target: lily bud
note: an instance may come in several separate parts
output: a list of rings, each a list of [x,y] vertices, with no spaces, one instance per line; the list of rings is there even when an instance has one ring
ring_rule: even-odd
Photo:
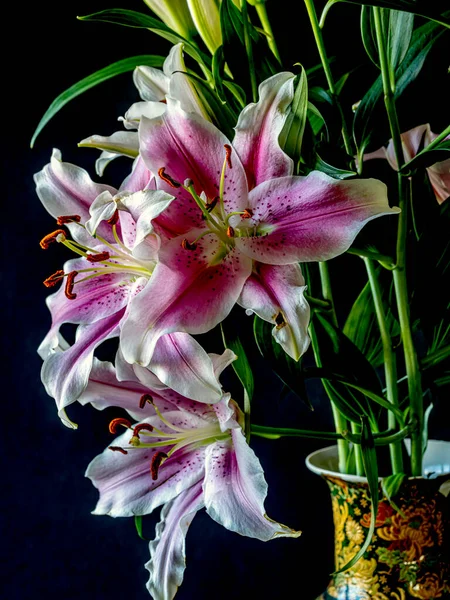
[[[196,28],[208,49],[209,49],[212,55],[222,43],[222,36],[220,24],[220,18],[219,14],[220,0],[187,0],[188,7]]]
[[[196,29],[189,12],[189,9],[186,3],[186,0],[144,0],[148,7],[169,27],[174,31],[186,39],[191,40],[196,33]]]

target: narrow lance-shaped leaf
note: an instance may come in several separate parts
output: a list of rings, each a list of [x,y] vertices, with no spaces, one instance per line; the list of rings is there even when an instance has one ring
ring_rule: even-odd
[[[361,436],[361,450],[364,469],[368,485],[371,504],[371,517],[370,526],[365,540],[359,551],[349,562],[335,573],[343,572],[349,569],[356,564],[366,551],[371,541],[374,532],[376,519],[378,508],[378,467],[374,441],[367,417],[362,417],[361,421],[362,425]]]
[[[297,165],[300,159],[303,135],[307,118],[308,102],[308,84],[305,71],[302,66],[298,78],[292,103],[291,108],[279,137],[279,143],[281,147],[294,161]]]
[[[382,492],[393,508],[398,512],[400,511],[394,500],[395,497],[398,493],[405,478],[407,477],[405,473],[396,473],[389,476],[383,478],[381,482],[381,488]]]
[[[155,67],[162,67],[164,61],[164,57],[155,55],[140,55],[118,61],[92,74],[73,85],[58,96],[52,103],[40,121],[33,135],[30,145],[32,148],[37,137],[50,120],[71,100],[93,87],[107,80],[120,74],[134,70],[138,65],[145,65]]]

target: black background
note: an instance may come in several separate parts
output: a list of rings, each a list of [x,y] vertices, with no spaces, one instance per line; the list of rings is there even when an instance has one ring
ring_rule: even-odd
[[[56,95],[83,77],[116,60],[138,54],[167,54],[171,45],[148,32],[109,25],[77,22],[75,16],[113,7],[106,0],[8,6],[10,13],[5,20],[3,90],[3,176],[7,189],[2,195],[2,260],[4,268],[2,323],[4,336],[2,343],[3,428],[1,513],[3,523],[1,596],[10,600],[47,597],[94,600],[126,598],[146,599],[148,545],[137,537],[132,520],[92,516],[98,493],[83,475],[88,462],[112,440],[106,426],[113,413],[72,406],[68,413],[80,425],[77,431],[68,430],[59,422],[53,400],[46,395],[38,377],[41,363],[35,351],[50,325],[42,281],[69,256],[60,246],[44,254],[37,243],[54,225],[35,195],[32,175],[48,163],[53,145],[62,150],[64,160],[86,167],[94,178],[95,150],[77,149],[77,142],[91,134],[108,135],[121,127],[115,122],[138,97],[129,73],[116,78],[71,102],[42,133],[32,151],[28,143],[39,119]],[[266,511],[272,517],[304,532],[298,540],[282,539],[265,544],[230,533],[212,521],[203,511],[195,518],[187,537],[187,569],[177,599],[273,598],[296,597],[302,600],[313,600],[325,587],[333,565],[331,508],[325,483],[305,469],[304,458],[323,443],[297,439],[272,441],[253,439],[252,444],[264,467],[269,486]],[[254,418],[257,423],[323,429],[332,427],[328,406],[317,388],[311,396],[316,410],[312,413],[294,396],[281,397],[281,385],[259,361]],[[318,61],[301,2],[297,13],[292,2],[269,2],[273,22],[284,25],[278,38],[287,69],[298,61],[309,67]],[[405,108],[403,130],[429,120],[436,132],[445,124],[443,84],[437,78],[445,75],[439,55],[435,55],[436,67],[411,92],[412,105]],[[358,31],[358,8],[338,8],[332,25],[325,32],[331,53],[340,52],[343,63],[365,63]],[[336,289],[340,290],[339,273],[352,269],[355,291],[363,272],[356,257],[344,257],[334,270]],[[105,174],[105,181],[118,185],[130,164],[122,158]],[[370,67],[359,70],[358,80],[361,87],[376,76]],[[158,514],[145,518],[145,534],[151,538]],[[450,438],[448,427],[432,419],[435,434]],[[145,11],[144,3],[128,1],[125,7]],[[360,98],[348,96],[348,105]]]

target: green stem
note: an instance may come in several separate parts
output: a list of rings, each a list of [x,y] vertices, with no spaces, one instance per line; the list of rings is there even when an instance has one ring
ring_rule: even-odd
[[[340,114],[342,125],[342,129],[341,131],[346,151],[349,156],[353,156],[353,153],[351,139],[347,127],[343,111],[337,94],[326,51],[322,34],[314,5],[314,0],[304,0],[312,28],[316,44],[319,54],[330,92],[333,98],[335,104]]]
[[[338,324],[337,317],[335,311],[332,290],[331,283],[328,266],[327,262],[319,262],[319,267],[321,282],[322,289],[322,293],[324,300],[328,303],[328,307],[331,312],[333,323],[337,328]]]
[[[364,476],[365,473],[364,468],[362,454],[362,450],[360,445],[355,445],[354,448],[355,455],[356,471],[357,476]],[[360,436],[361,432],[361,425],[355,423],[351,423],[352,433]]]
[[[387,268],[392,269],[395,265],[395,261],[391,256],[380,254],[378,252],[352,247],[347,250],[348,254],[356,255],[360,257],[368,258],[374,260],[376,260],[382,264],[382,266],[386,266]]]
[[[255,70],[254,66],[253,51],[252,43],[249,30],[249,23],[247,1],[245,0],[241,0],[241,9],[243,22],[244,36],[244,41],[248,60],[251,85],[253,102],[257,102],[258,97],[257,90],[257,84]]]
[[[258,16],[264,31],[266,34],[269,46],[272,52],[281,65],[281,60],[275,39],[273,32],[267,12],[265,2],[262,3],[257,3],[255,6]]]
[[[388,327],[382,298],[382,294],[373,261],[368,258],[364,258],[373,299],[382,343],[386,386],[386,394],[387,398],[394,406],[398,407],[397,371],[396,364],[396,357],[392,347],[392,342],[390,332]],[[392,444],[390,447],[390,454],[393,474],[403,472],[402,448],[400,444]],[[388,411],[388,425],[390,429],[396,430],[396,416],[390,411]]]
[[[307,294],[304,294],[305,299],[307,300],[309,304],[318,309],[322,310],[327,311],[331,310],[332,307],[329,301],[316,298],[313,297]]]
[[[405,361],[405,366],[408,379],[408,386],[410,409],[410,417],[415,426],[411,436],[411,475],[416,476],[422,475],[423,443],[423,425],[424,421],[423,404],[423,398],[418,361],[413,341],[408,306],[409,300],[408,296],[406,270],[406,244],[408,220],[408,188],[403,178],[399,173],[398,178],[399,200],[400,212],[397,235],[397,249],[396,266],[393,272],[394,283]],[[383,31],[381,23],[381,14],[379,8],[373,7],[373,11],[376,35],[381,67],[385,103],[399,171],[404,163],[400,131],[394,97],[395,89],[390,73]]]
[[[332,432],[315,431],[290,428],[269,427],[252,424],[251,429],[252,434],[260,437],[264,437],[268,439],[278,439],[281,437],[299,437],[315,439],[321,439],[334,441],[339,439],[342,440],[342,436],[340,434]]]

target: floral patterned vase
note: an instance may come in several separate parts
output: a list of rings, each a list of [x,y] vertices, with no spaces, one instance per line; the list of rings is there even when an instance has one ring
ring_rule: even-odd
[[[448,496],[450,489],[450,447],[450,443],[429,441],[429,451],[425,457],[425,477],[420,477],[405,479],[395,499],[395,509],[381,493],[373,538],[363,557],[350,570],[334,575],[327,589],[317,600],[409,600],[416,598],[423,600],[450,599],[450,504]],[[307,465],[311,470],[322,475],[330,488],[335,531],[335,562],[337,570],[346,564],[359,550],[367,534],[370,523],[370,503],[366,478],[336,473],[331,469],[337,462],[337,447],[329,447],[314,453],[307,458]]]

